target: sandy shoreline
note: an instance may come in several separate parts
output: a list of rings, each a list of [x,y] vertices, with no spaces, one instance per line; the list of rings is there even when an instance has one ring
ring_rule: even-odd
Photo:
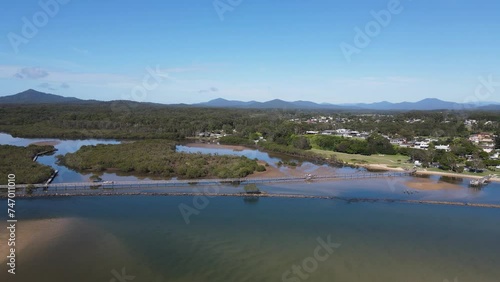
[[[417,171],[417,175],[435,175],[452,177],[468,179],[479,179],[485,177],[483,176],[479,176],[463,174],[453,173],[445,172],[425,171]],[[499,177],[495,177],[490,179],[491,182],[500,182],[500,178]]]
[[[419,175],[432,175],[452,177],[458,178],[469,179],[479,179],[484,177],[485,176],[480,176],[456,173],[448,172],[431,171],[421,170],[417,170],[416,174]],[[381,170],[394,171],[400,171],[398,172],[406,171],[402,168],[398,167],[399,168],[389,167],[384,164],[364,164],[362,165],[358,165],[359,167],[363,167],[367,169]],[[491,182],[500,182],[500,178],[499,177],[495,177],[490,179]]]
[[[53,146],[57,145],[61,143],[60,141],[55,141],[55,140],[53,141],[39,141],[31,143],[30,145],[44,146],[48,145]]]
[[[239,145],[222,145],[210,143],[189,143],[183,146],[197,148],[203,148],[222,149],[228,149],[236,151],[241,151],[249,149],[252,149],[247,147]]]

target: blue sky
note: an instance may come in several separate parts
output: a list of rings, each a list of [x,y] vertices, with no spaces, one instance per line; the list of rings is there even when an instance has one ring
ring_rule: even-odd
[[[392,102],[415,101],[430,97],[459,102],[470,101],[500,101],[500,84],[478,95],[477,89],[481,78],[500,82],[500,2],[492,0],[477,1],[455,0],[357,0],[350,1],[316,0],[186,0],[179,1],[84,0],[26,0],[3,3],[0,27],[0,95],[9,95],[31,88],[50,93],[87,99],[111,100],[120,99],[167,103],[194,103],[221,97],[226,99],[263,101],[277,98],[290,101],[297,100],[337,103],[373,102],[387,100]],[[355,39],[360,29],[370,43],[360,45]],[[347,57],[341,46],[356,48],[357,52]],[[377,21],[372,12],[389,16]],[[50,9],[46,9],[39,3],[46,3]],[[156,72],[155,79],[149,75]]]

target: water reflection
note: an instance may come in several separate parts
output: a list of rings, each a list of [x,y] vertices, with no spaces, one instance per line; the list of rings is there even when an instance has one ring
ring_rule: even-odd
[[[439,182],[445,182],[447,183],[460,185],[464,183],[464,179],[462,178],[453,177],[447,176],[442,176],[439,178]]]
[[[260,199],[260,197],[252,196],[247,196],[243,198],[244,203],[247,204],[254,205],[258,203]]]
[[[244,156],[250,159],[256,159],[267,162],[271,166],[276,167],[280,166],[277,164],[281,161],[293,161],[298,163],[300,161],[286,156],[279,156],[272,154],[253,149],[240,149],[238,150],[221,147],[222,148],[214,148],[198,147],[182,145],[178,145],[175,149],[179,152],[209,154],[220,155]]]

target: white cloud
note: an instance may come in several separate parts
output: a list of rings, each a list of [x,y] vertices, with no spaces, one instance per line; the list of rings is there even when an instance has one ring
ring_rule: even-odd
[[[49,72],[38,67],[24,67],[13,74],[14,77],[20,79],[38,79],[46,77],[49,75]]]
[[[218,92],[219,91],[218,88],[214,87],[209,87],[211,88],[200,90],[197,92],[201,94],[202,93]]]
[[[42,83],[38,85],[38,87],[50,90],[56,90],[51,84],[44,82],[46,83]]]

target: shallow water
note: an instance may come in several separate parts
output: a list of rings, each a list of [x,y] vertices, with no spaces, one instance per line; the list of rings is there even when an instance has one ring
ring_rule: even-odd
[[[113,281],[115,270],[135,277],[133,281],[383,281],[455,281],[498,281],[500,260],[500,226],[498,222],[500,210],[464,207],[358,203],[350,204],[340,201],[305,199],[261,199],[250,201],[239,198],[210,198],[196,214],[190,216],[188,225],[179,209],[180,204],[195,208],[193,197],[80,197],[18,200],[19,225],[28,220],[54,218],[72,218],[80,222],[78,228],[63,235],[54,237],[43,251],[30,254],[30,248],[19,254],[17,275],[8,277],[4,264],[0,269],[0,281]],[[322,261],[310,261],[319,245],[317,238],[339,244],[330,255],[321,248]],[[292,272],[294,265],[300,266],[300,273],[305,279]]]
[[[37,159],[38,162],[50,166],[59,171],[55,179],[54,177],[53,183],[63,183],[88,182],[92,173],[86,173],[78,172],[61,165],[58,165],[56,156],[76,152],[81,146],[103,144],[119,144],[121,141],[113,140],[85,139],[86,140],[69,140],[49,138],[17,138],[5,133],[0,133],[0,144],[22,146],[26,146],[32,143],[42,141],[55,141],[60,142],[54,147],[58,150],[54,154],[42,156]],[[195,153],[214,154],[240,156],[245,156],[251,159],[256,158],[266,162],[273,167],[277,167],[277,163],[281,160],[293,160],[284,156],[272,154],[253,149],[247,149],[240,151],[222,148],[206,148],[190,147],[181,145],[176,148],[179,152]],[[147,175],[141,176],[133,175],[126,173],[110,173],[106,172],[99,175],[105,181],[124,181],[153,180],[157,178]],[[315,170],[322,166],[315,165],[309,162],[300,162],[300,166],[303,168],[305,173]],[[353,172],[358,170],[347,168],[331,168],[332,172],[334,170],[340,173],[345,172]],[[280,171],[286,171],[287,167],[281,167]]]
[[[435,183],[446,182],[455,184],[458,189],[447,189],[432,191],[425,191],[409,188],[405,183],[409,181],[416,181],[420,179],[409,177],[372,179],[364,180],[318,182],[308,183],[281,183],[270,185],[259,185],[260,190],[270,193],[299,194],[317,196],[331,196],[355,198],[388,199],[450,201],[495,204],[500,204],[500,183],[492,183],[481,189],[472,189],[468,187],[468,180],[435,176],[422,177]],[[0,144],[5,144],[25,146],[38,141],[56,141],[61,142],[55,146],[58,150],[54,155],[38,157],[39,162],[53,167],[59,171],[58,176],[54,179],[54,183],[79,182],[87,182],[90,174],[80,173],[63,166],[57,165],[55,155],[74,152],[84,145],[109,144],[118,144],[118,140],[65,140],[46,138],[15,138],[8,134],[0,133]],[[271,154],[252,149],[236,150],[221,148],[204,148],[179,145],[176,149],[181,152],[232,155],[258,159],[266,162],[275,167],[277,162],[284,158],[279,155]],[[307,162],[301,162],[300,171],[304,173],[313,172],[321,168],[330,173],[336,174],[351,173],[362,173],[367,171],[362,168],[343,167],[343,168],[320,166]],[[190,192],[205,191],[207,187],[186,186],[173,188],[157,189],[150,187],[138,188],[134,187],[125,192]],[[139,177],[126,174],[104,173],[101,177],[106,181],[134,181],[142,179],[151,179],[151,177]],[[236,187],[229,186],[215,188],[222,193],[239,193],[243,191],[242,186]],[[102,190],[84,191],[90,193],[98,193]],[[34,192],[36,194],[47,194],[42,190]],[[282,166],[281,170],[291,170]],[[51,191],[57,193],[62,191]]]

